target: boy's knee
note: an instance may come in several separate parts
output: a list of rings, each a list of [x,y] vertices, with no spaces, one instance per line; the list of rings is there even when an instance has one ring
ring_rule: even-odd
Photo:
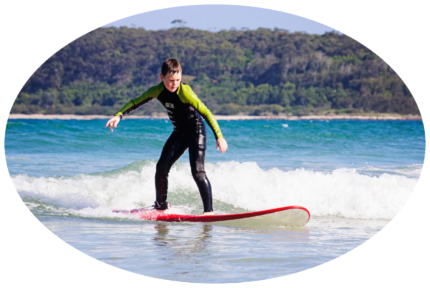
[[[156,173],[161,174],[159,173],[163,174],[168,172],[169,168],[168,166],[162,163],[158,162],[156,166]]]
[[[199,182],[201,181],[205,181],[206,177],[206,173],[203,171],[192,171],[192,175],[195,180],[195,181]]]

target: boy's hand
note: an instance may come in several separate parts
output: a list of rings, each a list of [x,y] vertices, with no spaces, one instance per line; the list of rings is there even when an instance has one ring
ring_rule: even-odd
[[[217,152],[220,148],[221,152],[222,153],[223,153],[227,150],[228,146],[226,140],[223,138],[218,138],[216,142],[217,150]]]
[[[112,127],[117,128],[117,126],[120,121],[120,117],[119,116],[115,116],[109,120],[105,126],[105,128],[109,126],[110,129],[113,133],[113,131]]]

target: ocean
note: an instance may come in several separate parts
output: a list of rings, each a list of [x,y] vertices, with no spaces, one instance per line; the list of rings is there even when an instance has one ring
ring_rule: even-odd
[[[205,169],[212,186],[215,214],[240,213],[293,205],[305,206],[311,213],[311,220],[303,227],[280,226],[276,221],[227,222],[221,224],[147,222],[130,215],[112,213],[112,209],[130,209],[152,205],[155,199],[154,177],[156,164],[162,148],[173,129],[170,121],[162,119],[123,119],[113,133],[105,125],[107,120],[32,120],[10,119],[7,124],[5,143],[6,159],[11,178],[23,202],[50,231],[75,248],[98,260],[122,269],[147,276],[176,281],[200,283],[231,283],[261,280],[288,275],[323,264],[348,252],[366,241],[381,230],[400,210],[412,193],[421,173],[425,150],[425,136],[422,122],[394,120],[379,121],[361,120],[246,120],[218,121],[229,146],[225,154],[216,151],[215,140],[209,127]],[[202,204],[197,188],[192,178],[187,151],[170,171],[168,200],[172,203],[174,213],[202,214]]]

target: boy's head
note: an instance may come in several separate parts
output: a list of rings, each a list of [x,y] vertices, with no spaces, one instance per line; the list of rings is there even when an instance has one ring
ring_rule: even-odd
[[[175,74],[179,73],[180,74],[182,73],[182,69],[180,63],[175,59],[167,59],[162,65],[161,69],[161,73],[164,77],[168,74]]]
[[[164,81],[164,86],[171,92],[175,92],[179,86],[181,81],[182,74],[182,70],[181,66],[177,60],[175,59],[168,59],[162,64],[160,78],[163,83]]]

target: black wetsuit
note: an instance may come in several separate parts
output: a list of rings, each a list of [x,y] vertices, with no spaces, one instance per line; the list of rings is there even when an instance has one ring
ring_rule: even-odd
[[[188,85],[181,83],[179,88],[175,92],[171,92],[165,88],[163,82],[148,89],[142,96],[127,103],[116,115],[121,117],[128,114],[152,99],[157,98],[167,110],[169,118],[174,126],[174,130],[164,146],[159,160],[157,164],[155,177],[156,195],[155,209],[163,210],[167,207],[168,175],[170,170],[173,165],[188,148],[192,175],[198,187],[203,202],[204,212],[209,212],[213,211],[211,186],[204,169],[204,164],[206,148],[206,128],[202,116],[206,119],[217,139],[223,137],[217,122],[209,110],[197,97]]]

